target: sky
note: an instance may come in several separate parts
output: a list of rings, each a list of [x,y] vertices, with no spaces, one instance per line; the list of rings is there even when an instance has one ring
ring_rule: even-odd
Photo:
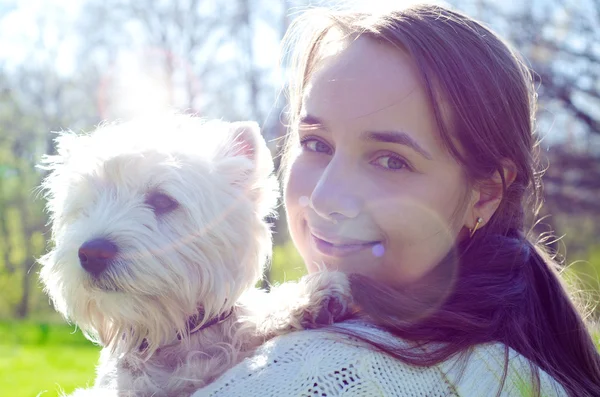
[[[9,67],[16,65],[31,56],[35,44],[42,42],[46,48],[56,48],[58,42],[61,41],[61,48],[56,59],[58,69],[67,73],[72,72],[73,59],[72,61],[73,51],[77,44],[77,37],[70,37],[69,32],[64,32],[65,28],[76,22],[82,2],[70,0],[0,0],[0,58]],[[333,0],[327,3],[349,4],[358,9],[386,9],[391,3],[396,6],[400,4],[409,5],[419,1],[413,0],[353,0],[337,1]],[[43,15],[53,22],[42,27],[38,16]],[[271,0],[278,6],[283,2],[280,0]],[[269,49],[265,49],[265,54],[274,54]]]
[[[0,65],[9,70],[19,67],[24,62],[38,62],[42,64],[53,63],[59,74],[69,75],[75,72],[77,52],[79,38],[72,28],[79,19],[82,1],[64,0],[0,0]],[[166,101],[157,99],[165,96],[164,89],[157,84],[152,85],[148,78],[141,73],[138,54],[121,52],[118,63],[119,79],[129,85],[122,90],[126,95],[118,96],[121,103],[136,104],[135,108],[127,109],[130,113],[152,112]],[[273,31],[272,27],[264,24],[255,26],[256,36],[255,43],[256,59],[263,68],[272,70],[272,81],[282,82],[282,76],[278,68],[279,58],[279,39]],[[383,10],[393,3],[396,7],[401,4],[406,6],[416,2],[415,0],[398,0],[394,1],[384,0],[319,0],[311,2],[315,5],[321,3],[347,5],[357,9]],[[283,0],[260,0],[263,6],[268,6],[269,1],[273,1],[273,7],[281,7]],[[220,56],[225,57],[235,49],[225,47],[220,50]],[[297,13],[298,9],[293,8],[291,14]],[[192,62],[184,59],[183,62]]]
[[[18,66],[24,61],[45,63],[49,61],[54,62],[59,73],[68,75],[74,72],[79,37],[69,28],[77,22],[82,1],[64,0],[0,0],[0,66],[9,70]],[[160,97],[159,87],[153,87],[138,71],[135,55],[124,54],[120,66],[122,79],[130,84],[126,91],[131,96],[122,98],[124,103],[137,103],[140,110],[151,111],[160,101],[154,104],[143,100]],[[273,78],[282,80],[277,68],[279,57],[278,37],[272,36],[272,30],[267,26],[259,26],[255,47],[262,65],[273,70]],[[329,0],[327,4],[349,4],[356,9],[383,10],[390,6],[407,5],[418,2],[417,0]],[[476,17],[479,0],[461,1],[462,10]],[[524,3],[515,0],[502,1],[502,6],[508,8],[520,6]],[[549,139],[554,139],[557,134],[552,131],[552,125],[556,119],[547,128],[549,132]],[[263,4],[272,1],[274,6],[280,6],[283,0],[262,0]],[[512,26],[498,26],[501,35],[503,29],[510,29]],[[541,4],[552,0],[532,0]],[[312,1],[312,3],[323,3],[327,0]],[[39,51],[40,47],[53,51]],[[589,0],[577,0],[577,4],[584,2]],[[443,1],[436,1],[441,4],[449,4]],[[222,52],[227,57],[227,49]],[[45,20],[47,25],[41,25]],[[132,112],[139,111],[133,108]]]
[[[47,48],[57,48],[59,42],[61,43],[59,52],[55,59],[58,69],[66,73],[71,72],[73,63],[72,57],[73,51],[77,44],[76,37],[62,37],[63,31],[62,26],[68,26],[76,21],[79,11],[80,2],[68,0],[0,0],[0,46],[1,50],[0,57],[6,67],[11,68],[21,63],[26,59],[40,60],[40,58],[50,56],[34,50],[40,44]],[[42,26],[39,15],[46,17],[53,22]]]

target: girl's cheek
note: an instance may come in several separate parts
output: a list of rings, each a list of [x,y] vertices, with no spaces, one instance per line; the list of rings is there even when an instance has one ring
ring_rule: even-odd
[[[298,158],[292,165],[287,186],[291,193],[297,195],[299,194],[309,196],[312,192],[317,184],[323,171],[321,167],[317,164],[307,162],[301,158]]]

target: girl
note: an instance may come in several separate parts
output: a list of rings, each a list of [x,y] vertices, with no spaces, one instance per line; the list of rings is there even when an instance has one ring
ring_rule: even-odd
[[[311,10],[295,22],[285,40],[294,49],[289,90],[291,124],[285,154],[285,202],[291,235],[310,273],[322,266],[349,274],[358,311],[357,317],[323,330],[302,331],[270,341],[254,357],[236,366],[213,384],[197,392],[195,396],[531,396],[600,396],[600,358],[582,319],[566,293],[553,262],[539,246],[525,238],[525,225],[535,217],[540,201],[540,174],[537,170],[534,119],[536,97],[530,73],[510,47],[488,29],[465,15],[437,6],[420,6],[379,15]]]

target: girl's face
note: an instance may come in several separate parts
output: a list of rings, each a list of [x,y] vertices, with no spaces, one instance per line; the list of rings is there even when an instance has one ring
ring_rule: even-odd
[[[453,247],[466,222],[463,200],[470,198],[460,166],[446,150],[439,136],[433,112],[429,104],[415,65],[408,54],[396,48],[364,38],[359,38],[342,51],[323,60],[305,90],[298,129],[299,137],[291,166],[285,194],[285,201],[291,235],[310,273],[323,265],[328,269],[362,274],[391,285],[402,285],[418,279],[434,267]]]

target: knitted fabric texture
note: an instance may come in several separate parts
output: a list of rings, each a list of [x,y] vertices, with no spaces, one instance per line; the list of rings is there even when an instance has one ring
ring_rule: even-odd
[[[482,397],[495,396],[500,385],[504,367],[504,345],[497,343],[477,346],[469,358],[463,375],[459,378],[460,365],[456,365],[456,359],[451,359],[432,367],[423,368],[405,364],[383,353],[375,351],[363,343],[335,333],[316,330],[296,332],[276,338],[264,344],[253,357],[246,359],[208,386],[195,392],[192,397],[273,397],[277,396],[290,397],[329,396],[365,397],[378,396],[434,397],[467,396]],[[525,358],[510,349],[508,371],[501,397],[523,397],[532,395],[533,386],[531,382],[529,366]],[[564,389],[546,373],[540,370],[542,397],[566,396]],[[364,324],[347,322],[343,326],[366,333],[377,332],[388,336],[391,343],[400,343],[395,337]]]

